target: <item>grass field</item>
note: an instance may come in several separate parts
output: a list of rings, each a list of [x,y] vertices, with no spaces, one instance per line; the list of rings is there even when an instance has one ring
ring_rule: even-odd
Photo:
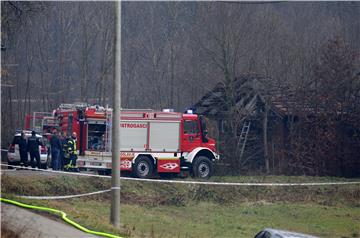
[[[64,210],[72,218],[90,229],[106,231],[128,237],[253,237],[260,230],[267,227],[289,230],[312,234],[322,237],[360,237],[360,185],[354,185],[323,187],[279,188],[253,187],[243,187],[239,188],[210,186],[157,184],[128,181],[122,181],[121,230],[114,229],[108,224],[110,205],[110,195],[107,194],[75,199],[43,201],[16,199],[28,203],[48,206]],[[1,185],[3,197],[11,197],[15,194],[32,195],[60,195],[81,193],[105,189],[110,186],[110,181],[106,179],[63,177],[39,177],[3,176]],[[213,177],[212,181],[243,182],[279,182],[342,181],[347,179],[336,178],[271,176],[263,177]]]

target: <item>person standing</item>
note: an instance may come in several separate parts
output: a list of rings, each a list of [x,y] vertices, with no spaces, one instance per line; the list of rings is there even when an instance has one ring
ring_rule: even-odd
[[[27,147],[30,154],[30,163],[33,169],[34,167],[35,169],[34,159],[35,157],[37,165],[36,165],[39,169],[41,166],[40,159],[39,146],[43,145],[42,144],[39,139],[39,138],[36,137],[36,132],[34,131],[31,132],[32,136],[28,138],[28,142]]]
[[[52,136],[50,140],[50,144],[52,161],[52,166],[53,170],[60,170],[61,168],[61,160],[60,155],[62,148],[61,142],[58,136],[57,130],[55,129]]]
[[[71,171],[78,171],[77,166],[76,168],[77,152],[76,142],[77,136],[76,132],[73,132],[71,138],[68,138],[67,143],[67,151],[68,163],[64,166],[64,170]]]
[[[61,168],[59,169],[63,170],[65,165],[69,162],[67,162],[68,157],[68,153],[67,140],[68,140],[66,130],[65,132],[61,132],[61,136],[60,137],[62,149],[60,153],[61,162],[60,163]]]
[[[24,131],[22,131],[21,134],[21,136],[18,143],[19,147],[20,158],[20,162],[23,166],[27,167],[28,165],[28,160],[27,143],[27,139],[26,139]]]

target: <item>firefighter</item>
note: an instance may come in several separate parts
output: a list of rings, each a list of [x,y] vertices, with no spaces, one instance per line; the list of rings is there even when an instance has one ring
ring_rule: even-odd
[[[71,138],[67,141],[68,149],[69,163],[64,166],[65,170],[75,171],[78,172],[78,169],[76,165],[77,155],[76,140],[77,135],[76,132],[73,132]]]
[[[32,136],[28,138],[27,148],[30,154],[30,163],[33,169],[34,167],[35,169],[34,159],[35,157],[37,165],[35,165],[39,168],[41,167],[40,160],[39,146],[43,145],[42,144],[39,139],[39,138],[36,137],[36,132],[34,131],[31,132]]]

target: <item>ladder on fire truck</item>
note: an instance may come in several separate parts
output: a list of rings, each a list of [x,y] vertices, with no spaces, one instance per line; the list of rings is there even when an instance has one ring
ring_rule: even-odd
[[[244,121],[244,122],[240,136],[238,145],[239,144],[240,146],[241,144],[241,148],[239,160],[241,161],[243,156],[244,151],[247,140],[248,134],[250,129],[250,125],[251,125],[250,121]]]

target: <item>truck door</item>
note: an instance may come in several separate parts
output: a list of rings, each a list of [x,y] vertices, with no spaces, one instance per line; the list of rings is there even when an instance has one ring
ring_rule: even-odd
[[[197,120],[184,120],[183,123],[183,127],[182,144],[181,149],[182,147],[182,151],[186,151],[189,152],[193,150],[194,148],[202,146],[201,145],[201,137],[198,122]]]

